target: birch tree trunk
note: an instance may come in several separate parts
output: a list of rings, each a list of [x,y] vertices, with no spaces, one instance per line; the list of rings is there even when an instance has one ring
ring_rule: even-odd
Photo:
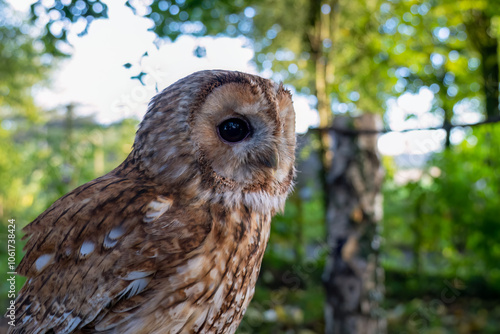
[[[378,115],[366,114],[359,117],[336,116],[333,123],[334,128],[343,128],[345,132],[331,132],[333,147],[333,161],[327,175],[327,241],[330,251],[323,278],[327,293],[327,300],[325,308],[326,333],[344,334],[373,334],[386,332],[386,325],[380,306],[384,291],[384,274],[378,260],[378,251],[380,243],[379,230],[379,223],[382,217],[382,206],[381,187],[383,179],[383,173],[377,149],[377,135],[367,134],[353,135],[351,130],[362,129],[377,129],[382,125]]]

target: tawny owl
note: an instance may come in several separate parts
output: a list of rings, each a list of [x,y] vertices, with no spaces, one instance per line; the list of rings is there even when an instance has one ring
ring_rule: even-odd
[[[253,75],[228,71],[201,71],[182,79],[153,98],[137,133],[132,152],[124,162],[110,173],[79,187],[55,202],[51,207],[25,228],[27,240],[26,253],[17,271],[28,278],[17,299],[16,322],[10,333],[234,333],[253,295],[264,251],[269,237],[271,217],[283,208],[294,178],[295,116],[290,93],[280,85]]]

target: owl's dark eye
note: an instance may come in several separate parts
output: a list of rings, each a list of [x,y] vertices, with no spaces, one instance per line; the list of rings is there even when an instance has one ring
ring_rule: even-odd
[[[232,143],[239,142],[245,139],[249,134],[251,130],[249,124],[245,120],[238,118],[230,118],[221,123],[217,128],[219,136],[225,141]]]

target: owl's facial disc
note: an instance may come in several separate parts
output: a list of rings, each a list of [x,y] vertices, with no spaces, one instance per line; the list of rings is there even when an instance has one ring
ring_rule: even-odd
[[[260,191],[264,189],[274,189],[281,188],[285,183],[289,183],[293,172],[294,148],[295,144],[294,113],[289,95],[278,96],[278,86],[260,86],[243,83],[230,82],[213,89],[199,109],[193,115],[193,121],[191,125],[191,133],[195,142],[201,165],[205,172],[233,189],[237,188],[247,191]]]
[[[196,197],[201,187],[217,202],[221,201],[230,207],[242,201],[251,207],[262,212],[282,210],[287,196],[293,185],[295,153],[295,115],[291,95],[283,86],[253,75],[237,72],[216,70],[198,72],[178,81],[153,99],[137,133],[132,158],[126,163],[136,163],[142,174],[169,189],[174,189]]]

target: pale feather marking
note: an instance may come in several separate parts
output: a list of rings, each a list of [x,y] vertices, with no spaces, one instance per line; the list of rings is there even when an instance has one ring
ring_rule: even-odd
[[[121,279],[126,280],[134,280],[144,278],[154,273],[154,271],[130,271],[126,276],[122,277],[121,278]]]
[[[157,219],[161,216],[168,210],[169,210],[173,203],[172,199],[161,196],[158,196],[156,199],[149,203],[146,214],[143,220],[144,222],[149,223]]]
[[[124,231],[123,227],[119,226],[115,227],[109,231],[105,238],[103,243],[105,248],[109,248],[114,247],[117,243],[119,238],[123,235],[125,231]]]
[[[41,271],[42,270],[48,265],[52,262],[54,255],[53,253],[49,254],[44,254],[37,258],[37,259],[35,262],[35,267],[37,271]]]
[[[151,280],[150,276],[145,278],[143,278],[137,279],[133,281],[124,289],[118,294],[118,298],[124,297],[128,299],[138,294],[144,290]]]
[[[80,247],[80,252],[81,256],[86,256],[91,253],[93,252],[95,247],[93,242],[87,240],[83,242],[81,248]]]

